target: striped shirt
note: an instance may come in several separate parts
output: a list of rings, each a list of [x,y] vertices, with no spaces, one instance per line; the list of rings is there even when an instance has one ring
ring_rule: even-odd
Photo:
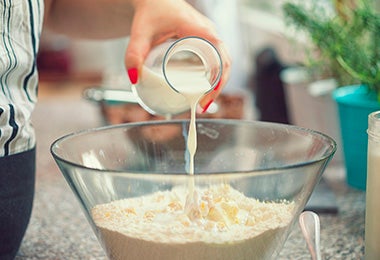
[[[38,77],[36,65],[36,58],[42,26],[44,5],[42,0],[0,0],[0,156],[5,156],[25,151],[34,147],[36,142],[33,127],[31,123],[31,115],[37,100],[38,81]]]

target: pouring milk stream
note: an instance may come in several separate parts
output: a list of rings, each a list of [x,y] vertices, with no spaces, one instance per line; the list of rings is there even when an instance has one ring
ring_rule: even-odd
[[[188,174],[193,175],[194,173],[194,157],[196,152],[197,144],[196,117],[196,108],[199,101],[204,95],[207,92],[211,89],[211,85],[205,76],[200,73],[182,72],[184,73],[178,73],[176,77],[173,77],[172,83],[176,86],[176,88],[186,99],[190,105],[191,113],[190,123],[187,138],[187,151],[189,154],[189,165]],[[194,217],[193,214],[198,215],[197,213],[199,210],[199,205],[197,205],[197,196],[195,192],[194,185],[194,180],[192,177],[189,182],[189,190],[188,195],[185,206],[185,211],[188,216],[192,219]]]
[[[214,88],[221,78],[222,62],[219,54],[213,45],[204,39],[196,37],[190,37],[177,40],[168,47],[168,42],[153,50],[147,59],[143,68],[139,85],[132,87],[133,92],[139,97],[141,106],[150,113],[165,115],[168,120],[174,114],[184,112],[190,108],[191,114],[190,123],[187,138],[188,167],[187,171],[189,175],[194,175],[194,158],[197,146],[196,119],[196,110],[199,100],[208,92]],[[191,218],[196,217],[199,208],[197,204],[197,196],[194,186],[194,181],[191,177],[188,186],[189,191],[185,207],[186,214]],[[167,48],[165,53],[161,50]]]

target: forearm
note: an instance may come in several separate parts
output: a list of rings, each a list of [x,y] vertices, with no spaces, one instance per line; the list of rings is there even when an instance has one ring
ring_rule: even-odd
[[[45,0],[45,16],[44,23],[47,28],[55,32],[81,38],[100,39],[123,37],[129,34],[134,13],[133,0]]]

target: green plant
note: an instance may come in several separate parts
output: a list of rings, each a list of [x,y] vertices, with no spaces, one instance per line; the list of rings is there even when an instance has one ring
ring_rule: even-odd
[[[283,5],[283,9],[286,20],[289,24],[294,25],[296,29],[306,32],[312,42],[320,51],[323,57],[328,58],[328,63],[337,65],[336,69],[345,71],[350,76],[352,81],[357,81],[368,86],[370,90],[375,91],[380,101],[380,15],[373,7],[371,0],[359,0],[355,1],[331,0],[329,6],[316,5],[318,1],[313,1],[314,5],[307,7],[303,4],[299,4],[288,2]]]

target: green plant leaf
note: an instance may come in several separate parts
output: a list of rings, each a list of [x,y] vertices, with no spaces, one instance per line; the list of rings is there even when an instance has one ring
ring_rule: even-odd
[[[350,77],[348,80],[353,82],[358,81],[369,86],[373,90],[380,93],[380,15],[372,8],[370,0],[358,0],[356,8],[344,8],[344,15],[322,15],[328,13],[328,10],[321,10],[320,6],[313,6],[306,8],[304,4],[287,3],[283,5],[283,9],[287,23],[293,26],[298,30],[306,32],[309,36],[315,46],[321,51],[323,58],[329,60],[328,65],[338,79]],[[330,5],[333,6],[333,1]]]

